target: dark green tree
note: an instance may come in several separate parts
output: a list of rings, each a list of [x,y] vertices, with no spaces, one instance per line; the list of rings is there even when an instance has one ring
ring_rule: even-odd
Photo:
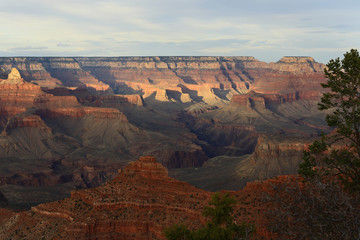
[[[193,239],[192,237],[192,233],[188,228],[188,227],[183,224],[179,224],[181,225],[174,225],[166,229],[165,230],[165,235],[167,239],[172,240],[188,240]]]
[[[211,224],[214,225],[221,225],[225,224],[227,225],[232,224],[234,219],[231,215],[237,202],[235,198],[230,196],[227,192],[221,196],[220,193],[217,193],[213,194],[208,206],[207,206],[203,212],[204,217],[209,217],[211,220]]]
[[[168,240],[181,240],[185,239],[189,240],[223,240],[244,239],[248,239],[252,234],[255,230],[254,224],[243,223],[239,225],[234,222],[234,218],[232,215],[235,206],[237,202],[235,198],[226,193],[222,195],[218,193],[213,194],[208,206],[203,210],[203,216],[207,217],[209,220],[205,226],[197,230],[191,231],[184,225],[175,225],[165,230],[165,235]]]
[[[327,83],[321,85],[329,91],[324,93],[319,104],[319,109],[328,111],[326,118],[327,124],[336,129],[336,134],[323,135],[321,140],[315,141],[309,148],[309,150],[304,152],[304,162],[300,164],[299,173],[307,178],[334,179],[333,176],[337,176],[341,183],[351,192],[360,192],[360,59],[359,52],[351,48],[350,52],[346,52],[342,61],[338,58],[329,61],[325,70],[325,75],[328,79]]]
[[[304,152],[303,162],[300,166],[299,173],[305,178],[305,182],[287,182],[275,184],[271,193],[264,199],[275,207],[267,212],[268,228],[278,235],[279,239],[326,239],[333,240],[342,239],[347,240],[360,239],[360,102],[360,58],[357,50],[353,49],[345,54],[343,59],[330,60],[325,71],[325,75],[328,79],[327,83],[321,85],[329,91],[324,93],[318,108],[327,112],[326,120],[329,126],[334,128],[332,132],[326,135],[309,146],[309,150]]]

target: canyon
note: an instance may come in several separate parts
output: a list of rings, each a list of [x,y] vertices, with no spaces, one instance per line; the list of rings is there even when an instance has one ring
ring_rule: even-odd
[[[117,171],[141,156],[153,156],[168,169],[170,176],[190,183],[205,190],[240,190],[250,181],[268,179],[279,175],[296,173],[304,148],[323,132],[330,131],[325,122],[325,114],[317,109],[317,104],[324,91],[320,84],[326,81],[323,71],[326,65],[316,62],[312,57],[285,57],[274,63],[265,63],[250,57],[69,57],[20,57],[6,58],[2,57],[0,63],[0,188],[11,209],[28,209],[40,203],[63,199],[74,189],[96,187],[117,176]],[[32,192],[41,192],[44,198],[36,199],[28,193],[30,188]],[[60,190],[54,193],[55,188]]]

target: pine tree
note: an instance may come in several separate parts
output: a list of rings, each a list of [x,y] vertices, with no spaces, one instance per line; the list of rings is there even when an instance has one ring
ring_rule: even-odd
[[[325,70],[325,75],[328,79],[327,83],[321,85],[325,88],[330,90],[326,93],[324,93],[318,108],[321,110],[331,111],[326,117],[327,124],[336,129],[336,134],[330,135],[324,135],[320,141],[315,141],[304,154],[304,161],[300,166],[299,173],[306,177],[312,178],[317,177],[330,179],[336,175],[346,189],[352,192],[360,192],[360,59],[359,52],[352,48],[350,52],[346,52],[342,61],[338,58],[329,61]]]
[[[236,199],[232,197],[227,193],[222,195],[218,193],[213,194],[208,206],[203,210],[203,216],[204,216],[210,219],[205,226],[197,230],[191,231],[184,225],[174,225],[169,228],[165,229],[165,235],[168,240],[226,240],[243,239],[247,239],[254,233],[255,229],[254,224],[243,223],[238,225],[234,222],[234,218],[232,215],[234,208],[236,204]]]

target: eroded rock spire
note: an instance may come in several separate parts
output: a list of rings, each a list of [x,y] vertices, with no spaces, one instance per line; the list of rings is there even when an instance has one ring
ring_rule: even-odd
[[[21,77],[20,73],[19,72],[16,68],[12,68],[11,71],[8,76],[7,80],[1,82],[1,84],[20,84],[24,82],[24,81]]]

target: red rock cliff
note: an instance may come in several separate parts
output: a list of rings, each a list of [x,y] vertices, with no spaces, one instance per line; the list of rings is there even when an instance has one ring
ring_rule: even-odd
[[[167,170],[152,157],[142,157],[138,160],[131,163],[111,181],[102,186],[91,189],[73,191],[70,197],[61,201],[38,205],[29,211],[15,213],[0,209],[0,239],[20,238],[37,239],[42,237],[46,239],[159,239],[165,239],[163,229],[176,223],[182,223],[196,229],[207,221],[201,214],[204,207],[208,205],[211,193],[196,188],[186,183],[178,181],[167,176]],[[263,202],[266,193],[271,193],[274,184],[288,182],[301,182],[298,176],[281,176],[270,180],[248,183],[244,189],[236,192],[228,192],[237,198],[238,203],[234,211],[234,217],[238,223],[243,221],[255,223],[257,230],[254,239],[276,239],[276,235],[272,234],[267,227],[266,212],[275,207],[270,203]]]
[[[17,67],[27,80],[31,76],[33,81],[44,87],[55,86],[77,87],[82,86],[102,91],[112,91],[121,94],[141,94],[144,98],[153,97],[159,101],[173,101],[180,102],[203,101],[209,103],[218,103],[230,101],[232,95],[246,93],[252,90],[264,94],[293,94],[298,92],[319,91],[321,88],[319,83],[325,80],[323,74],[324,65],[316,62],[311,57],[285,57],[276,63],[267,63],[259,61],[251,57],[124,57],[120,58],[0,58],[0,64],[6,68]],[[53,77],[46,78],[49,74]]]
[[[22,235],[35,239],[43,236],[48,239],[153,239],[164,239],[163,228],[181,222],[195,227],[204,224],[205,220],[201,215],[201,210],[208,202],[210,193],[196,188],[186,183],[168,177],[166,168],[151,157],[142,157],[138,160],[131,163],[110,182],[102,186],[93,189],[73,191],[70,198],[60,201],[41,205],[34,207],[30,211],[21,213],[5,222],[0,228],[0,238],[5,239]]]

